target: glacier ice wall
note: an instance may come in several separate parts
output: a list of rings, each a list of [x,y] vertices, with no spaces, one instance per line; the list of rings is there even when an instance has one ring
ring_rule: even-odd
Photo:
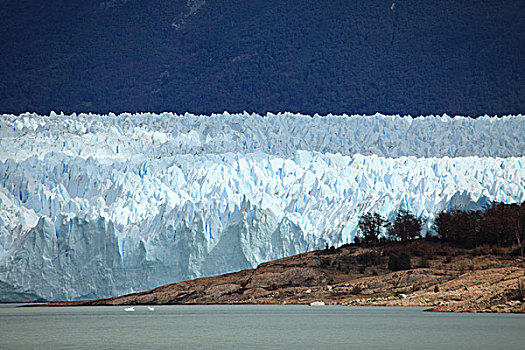
[[[204,116],[163,114],[118,115],[47,115],[0,116],[0,301],[27,300],[33,298],[56,300],[102,297],[151,288],[161,284],[252,267],[261,262],[321,247],[349,242],[355,234],[358,217],[369,210],[392,216],[400,208],[407,208],[431,222],[434,214],[449,207],[475,208],[490,201],[519,202],[525,200],[525,119],[521,116],[471,118],[440,116],[414,118],[394,116],[308,116],[288,114],[269,115],[227,114]]]

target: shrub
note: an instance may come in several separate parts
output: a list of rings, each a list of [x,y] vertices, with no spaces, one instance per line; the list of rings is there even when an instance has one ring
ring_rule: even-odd
[[[514,300],[525,301],[525,284],[520,281],[518,281],[518,283],[517,288],[511,291],[510,300]]]
[[[398,255],[392,255],[389,257],[388,264],[388,268],[393,271],[395,271],[411,269],[411,259],[409,254],[405,252],[403,252]]]
[[[378,253],[374,251],[370,251],[362,254],[357,257],[358,262],[365,266],[371,266],[378,265],[380,262],[380,257]]]
[[[433,245],[427,242],[420,241],[418,242],[413,242],[415,243],[410,246],[410,251],[413,256],[417,256],[424,257],[433,258],[435,254],[435,249]]]
[[[322,268],[327,268],[331,265],[332,259],[328,258],[320,258],[319,261],[319,267]]]
[[[509,250],[503,247],[493,247],[492,250],[492,254],[495,255],[503,256],[507,254],[508,251]]]
[[[420,261],[419,267],[424,268],[429,268],[430,266],[429,259],[426,257],[422,257]]]
[[[358,295],[362,293],[362,287],[361,287],[357,285],[356,285],[351,289],[350,294],[354,295]]]

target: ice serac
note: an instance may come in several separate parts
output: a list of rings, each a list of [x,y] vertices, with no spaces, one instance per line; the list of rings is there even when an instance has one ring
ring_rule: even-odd
[[[414,118],[394,116],[329,116],[224,114],[208,116],[162,114],[118,115],[46,115],[0,116],[0,301],[69,300],[109,296],[147,289],[166,283],[253,267],[262,262],[329,245],[339,245],[353,240],[359,216],[371,210],[391,217],[400,208],[407,208],[430,223],[436,213],[451,207],[477,208],[493,200],[510,203],[525,201],[525,118],[521,116],[467,118],[440,116]]]

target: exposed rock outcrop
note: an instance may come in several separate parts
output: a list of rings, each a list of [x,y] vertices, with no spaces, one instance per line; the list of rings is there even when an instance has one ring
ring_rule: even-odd
[[[525,312],[525,263],[523,259],[483,252],[479,249],[465,250],[444,247],[439,243],[416,242],[407,246],[396,245],[378,249],[367,249],[350,246],[334,249],[310,252],[262,264],[257,268],[219,276],[192,280],[160,287],[149,291],[112,298],[69,303],[57,303],[48,305],[115,305],[160,304],[307,304],[320,300],[327,304],[383,306],[420,306],[429,307],[431,311],[474,312]],[[398,250],[413,252],[432,252],[437,253],[429,260],[427,255],[412,257],[412,264],[427,266],[392,272],[386,268],[387,255]],[[362,257],[375,253],[377,260],[372,264]]]

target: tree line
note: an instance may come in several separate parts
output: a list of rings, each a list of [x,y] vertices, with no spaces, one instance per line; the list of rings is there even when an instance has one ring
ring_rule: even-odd
[[[358,228],[361,235],[355,237],[355,244],[374,245],[388,241],[398,241],[405,242],[416,239],[421,237],[422,220],[414,215],[408,210],[400,210],[392,223],[389,223],[384,217],[377,213],[367,213],[361,216],[358,224]],[[384,234],[386,230],[386,235]]]
[[[456,209],[441,211],[434,221],[433,228],[434,234],[427,235],[425,238],[437,239],[457,247],[470,248],[486,244],[504,246],[516,245],[523,258],[523,242],[525,238],[525,202],[518,204],[509,204],[498,202],[494,202],[480,210],[470,211]],[[393,222],[389,222],[378,213],[366,213],[359,218],[358,228],[360,235],[355,237],[355,244],[371,246],[390,241],[403,243],[422,238],[421,233],[423,221],[407,210],[399,210]]]

